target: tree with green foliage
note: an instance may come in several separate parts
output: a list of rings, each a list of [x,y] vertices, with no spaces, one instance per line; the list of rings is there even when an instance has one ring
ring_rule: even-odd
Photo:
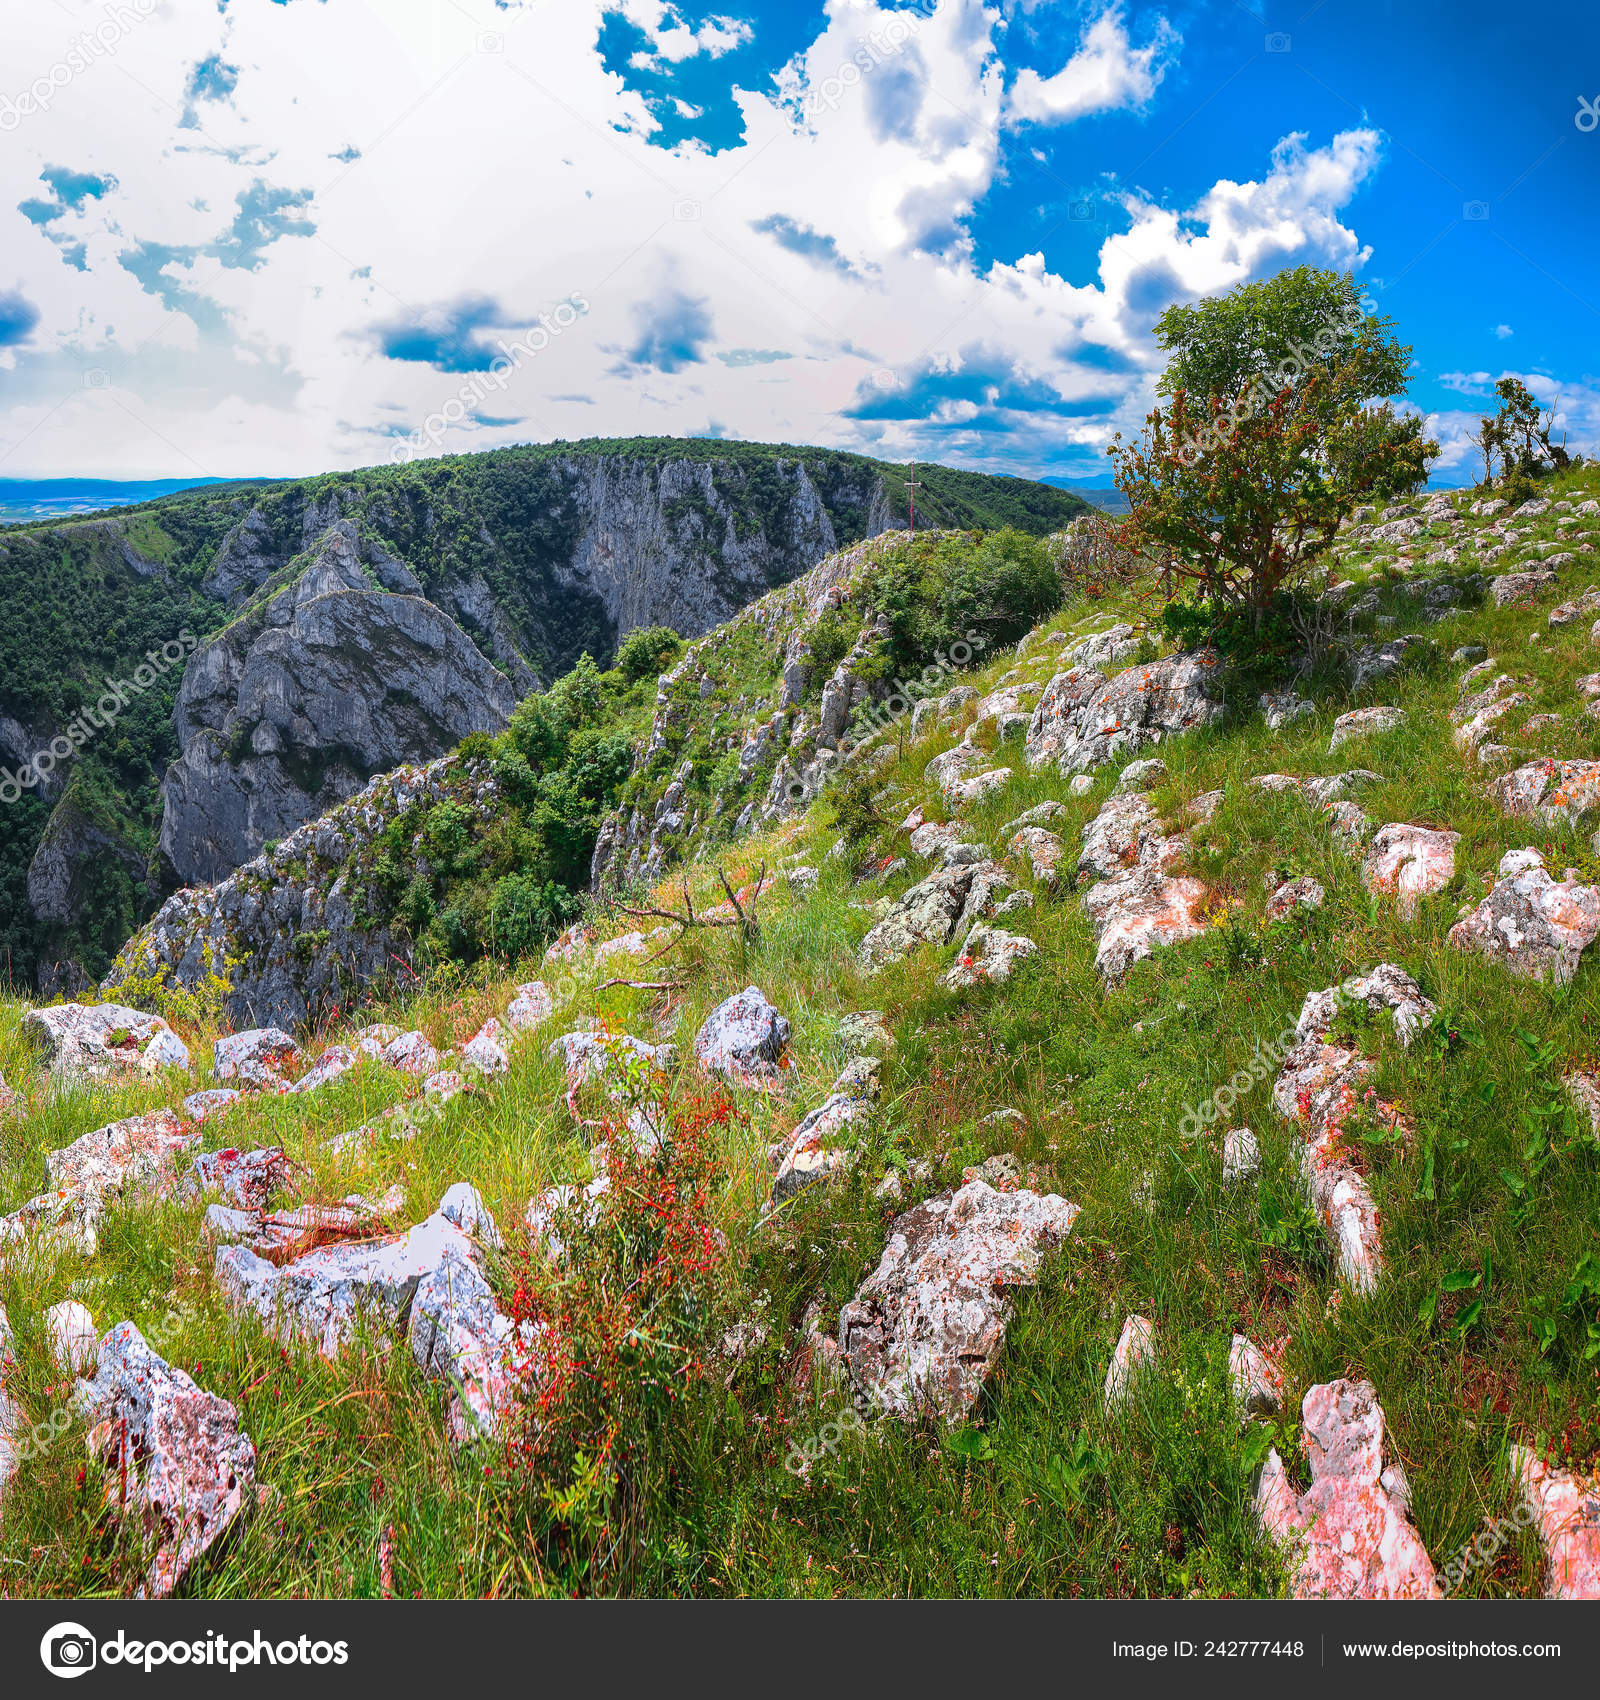
[[[1502,458],[1502,474],[1507,480],[1515,477],[1534,479],[1565,468],[1572,463],[1563,438],[1560,444],[1551,443],[1551,434],[1554,424],[1554,409],[1544,410],[1522,381],[1508,376],[1498,381],[1494,390],[1501,403],[1495,417],[1481,420],[1480,440],[1492,438]]]
[[[624,637],[617,650],[614,667],[630,684],[648,677],[658,677],[682,651],[685,640],[675,631],[668,627],[654,626],[637,630]]]
[[[1168,400],[1150,413],[1142,440],[1112,445],[1116,482],[1129,503],[1128,539],[1182,577],[1195,580],[1213,612],[1243,611],[1257,627],[1284,583],[1327,551],[1343,522],[1360,502],[1395,497],[1419,487],[1440,448],[1424,437],[1420,417],[1398,413],[1391,399],[1405,395],[1411,350],[1391,335],[1393,321],[1365,312],[1352,276],[1302,266],[1193,305],[1175,304],[1157,322],[1154,336],[1170,357],[1157,391]]]

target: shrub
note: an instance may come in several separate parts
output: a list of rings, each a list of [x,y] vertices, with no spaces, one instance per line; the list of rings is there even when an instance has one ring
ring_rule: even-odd
[[[614,665],[615,669],[630,684],[661,674],[682,652],[684,641],[672,628],[657,626],[634,631],[622,640],[617,650]]]
[[[590,1203],[582,1197],[553,1213],[552,1241],[524,1247],[510,1310],[519,1338],[532,1342],[515,1368],[525,1388],[522,1420],[508,1442],[509,1464],[541,1500],[573,1580],[594,1587],[639,1529],[648,1499],[658,1490],[663,1433],[684,1409],[685,1395],[708,1377],[708,1349],[722,1325],[725,1242],[715,1223],[713,1205],[722,1178],[715,1134],[734,1120],[734,1101],[720,1088],[667,1103],[625,1054],[616,1060],[627,1076],[632,1107],[664,1130],[657,1141],[635,1140],[625,1110],[602,1123],[609,1186]]]

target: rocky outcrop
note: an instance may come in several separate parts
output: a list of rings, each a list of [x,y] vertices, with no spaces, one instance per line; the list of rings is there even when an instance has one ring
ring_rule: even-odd
[[[1030,718],[1025,744],[1026,762],[1031,769],[1053,764],[1064,774],[1081,772],[1180,732],[1221,719],[1220,658],[1208,650],[1129,668],[1109,681],[1092,667],[1077,667],[1053,677]]]
[[[840,1314],[839,1347],[856,1387],[885,1413],[908,1419],[929,1413],[956,1423],[970,1411],[1000,1353],[1012,1311],[1011,1291],[1035,1282],[1044,1253],[1059,1246],[1072,1229],[1078,1208],[1056,1195],[1023,1190],[1004,1194],[978,1178],[913,1208],[895,1220],[880,1263]]]
[[[454,756],[376,777],[352,800],[304,826],[215,886],[176,892],[122,950],[102,988],[111,992],[129,975],[158,976],[190,989],[225,971],[231,982],[226,1014],[236,1028],[272,1025],[297,1031],[400,963],[410,964],[411,942],[403,929],[390,922],[369,884],[381,832],[410,807],[449,799],[462,803],[479,821],[491,817],[498,793],[483,764]]]
[[[1308,1389],[1302,1404],[1305,1446],[1313,1482],[1303,1495],[1294,1492],[1276,1448],[1270,1452],[1256,1494],[1257,1513],[1264,1532],[1283,1551],[1293,1598],[1380,1599],[1432,1599],[1441,1594],[1433,1565],[1408,1517],[1405,1500],[1392,1492],[1384,1479],[1384,1414],[1371,1383],[1341,1379]]]
[[[173,713],[181,753],[164,778],[160,851],[179,881],[218,881],[257,855],[262,848],[353,795],[374,775],[438,755],[472,732],[503,730],[517,699],[516,689],[449,617],[423,598],[374,589],[361,569],[358,537],[352,523],[340,520],[320,539],[314,559],[292,582],[255,602],[191,657]]]

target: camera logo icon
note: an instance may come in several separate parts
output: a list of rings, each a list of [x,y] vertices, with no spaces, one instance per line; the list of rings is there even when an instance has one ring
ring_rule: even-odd
[[[92,1634],[80,1624],[65,1621],[54,1626],[43,1636],[40,1649],[42,1664],[54,1675],[65,1678],[76,1678],[97,1665],[97,1644]]]
[[[1289,34],[1280,32],[1268,33],[1265,39],[1265,51],[1272,54],[1287,53],[1291,51],[1292,40]]]
[[[1487,221],[1490,216],[1490,203],[1474,200],[1463,204],[1462,215],[1464,220],[1471,221]]]
[[[676,221],[683,222],[689,222],[698,221],[701,216],[701,204],[698,200],[690,199],[680,199],[673,204],[673,216]]]
[[[83,374],[84,387],[90,389],[105,389],[110,387],[111,380],[110,373],[102,368],[91,368],[85,370]]]
[[[505,36],[501,31],[483,31],[476,36],[475,49],[479,54],[494,54],[503,53],[505,46]]]

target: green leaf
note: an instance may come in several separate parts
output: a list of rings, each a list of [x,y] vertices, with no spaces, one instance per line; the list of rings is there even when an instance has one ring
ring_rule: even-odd
[[[1418,1320],[1426,1326],[1431,1326],[1436,1312],[1440,1293],[1436,1290],[1424,1299],[1417,1312]]]
[[[993,1455],[992,1439],[985,1431],[969,1428],[954,1430],[946,1436],[946,1447],[957,1456],[976,1461],[986,1460]]]
[[[1444,1276],[1440,1284],[1441,1291],[1452,1293],[1476,1289],[1482,1280],[1481,1272],[1469,1269],[1458,1269]]]
[[[1483,1314],[1484,1300],[1480,1297],[1474,1299],[1462,1312],[1455,1322],[1454,1332],[1458,1337],[1463,1335],[1479,1322]]]

